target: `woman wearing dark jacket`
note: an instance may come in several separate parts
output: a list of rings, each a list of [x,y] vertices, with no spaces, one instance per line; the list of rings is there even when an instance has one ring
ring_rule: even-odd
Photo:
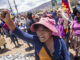
[[[58,36],[58,32],[55,26],[55,24],[53,20],[48,18],[42,18],[39,22],[35,23],[31,26],[31,31],[35,32],[38,34],[36,35],[32,35],[24,32],[17,27],[15,25],[10,18],[10,16],[9,12],[5,10],[5,11],[2,12],[7,14],[6,15],[5,18],[0,17],[0,18],[4,20],[8,26],[13,32],[15,34],[20,38],[30,43],[34,44],[35,48],[35,56],[36,60],[70,60],[70,56],[68,52],[65,44],[63,39],[59,38]],[[52,35],[52,32],[54,32],[54,35]]]

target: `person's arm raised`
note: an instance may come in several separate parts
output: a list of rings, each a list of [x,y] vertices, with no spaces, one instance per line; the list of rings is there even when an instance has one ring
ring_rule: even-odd
[[[0,15],[0,19],[2,19],[8,26],[13,33],[17,36],[23,40],[28,42],[34,44],[34,40],[33,35],[27,33],[21,30],[17,27],[16,26],[13,22],[10,17],[10,14],[8,10],[3,10],[2,13],[2,15]]]

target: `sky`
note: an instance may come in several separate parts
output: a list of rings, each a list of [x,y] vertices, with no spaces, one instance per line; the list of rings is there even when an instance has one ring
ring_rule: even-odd
[[[22,12],[27,11],[40,5],[46,2],[51,1],[49,0],[15,0],[16,1],[16,4],[19,12]],[[0,9],[5,8],[9,9],[9,7],[8,0],[0,0]],[[16,13],[16,11],[15,6],[13,1],[15,1],[13,0],[9,0],[11,6],[14,12]]]

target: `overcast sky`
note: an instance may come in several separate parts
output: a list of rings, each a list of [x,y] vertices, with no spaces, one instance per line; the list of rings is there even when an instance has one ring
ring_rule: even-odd
[[[30,9],[40,5],[46,2],[51,1],[49,0],[15,0],[18,8],[18,11],[21,12],[26,11]],[[0,0],[0,9],[3,8],[9,8],[8,1],[8,0]],[[11,6],[14,11],[15,13],[16,11],[14,5],[13,0],[9,0],[11,5]]]

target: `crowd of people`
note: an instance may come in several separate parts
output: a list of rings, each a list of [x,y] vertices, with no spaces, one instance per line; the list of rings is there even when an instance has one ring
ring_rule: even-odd
[[[71,60],[70,57],[69,49],[73,49],[76,53],[76,56],[80,56],[80,1],[79,1],[73,10],[73,13],[71,13],[67,10],[69,9],[63,8],[63,6],[55,10],[49,11],[49,12],[45,10],[46,11],[36,13],[28,12],[26,13],[28,14],[22,15],[18,15],[16,16],[15,14],[11,14],[8,10],[3,10],[1,15],[0,16],[1,21],[2,21],[0,25],[1,30],[3,27],[3,30],[5,34],[5,35],[10,37],[15,46],[15,47],[20,44],[19,43],[17,37],[22,39],[23,41],[27,41],[26,42],[31,49],[31,43],[33,48],[34,47],[35,52],[35,56],[36,60]],[[17,41],[17,45],[16,43]]]

